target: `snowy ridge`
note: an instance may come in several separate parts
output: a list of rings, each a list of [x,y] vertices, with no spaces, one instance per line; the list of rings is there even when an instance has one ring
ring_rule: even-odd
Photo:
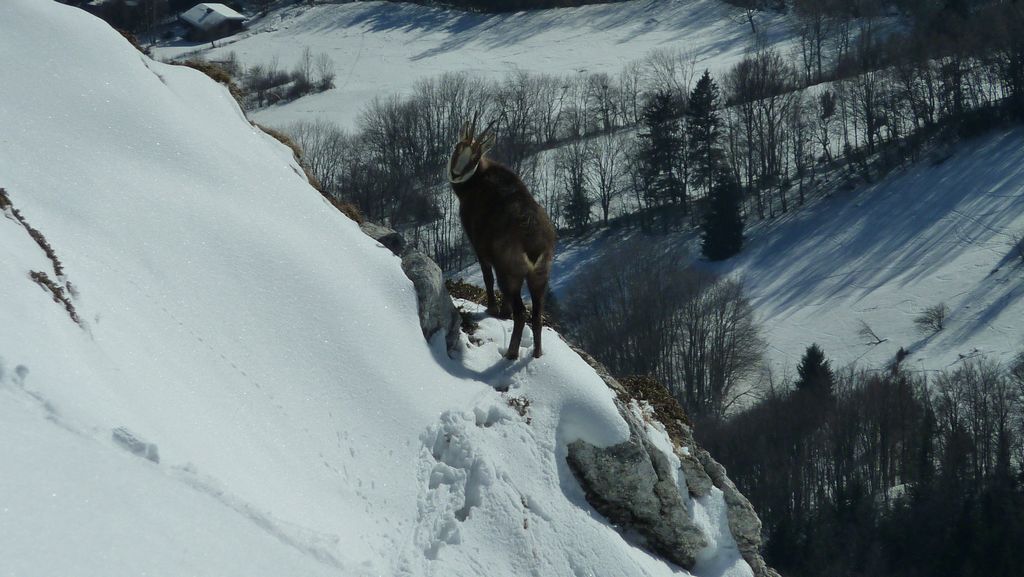
[[[454,359],[446,357],[443,339],[423,342],[413,289],[392,253],[372,241],[310,188],[288,150],[249,123],[225,89],[194,70],[149,61],[106,25],[76,9],[37,0],[0,2],[0,50],[8,60],[0,72],[0,184],[23,217],[43,234],[62,263],[81,325],[29,276],[53,268],[46,255],[6,208],[0,222],[0,460],[0,556],[4,573],[43,575],[677,575],[686,573],[626,541],[587,505],[564,460],[565,444],[578,438],[602,447],[625,439],[628,430],[601,378],[552,333],[544,358],[509,363],[500,358],[509,324],[484,318],[472,342],[464,335]],[[725,549],[717,565],[731,569],[703,575],[748,575],[749,567]],[[150,459],[133,454],[128,437],[153,448]]]

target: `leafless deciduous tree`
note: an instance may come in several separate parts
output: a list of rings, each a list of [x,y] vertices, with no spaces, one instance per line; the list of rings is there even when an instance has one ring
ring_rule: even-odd
[[[594,138],[593,151],[590,161],[593,187],[596,193],[598,203],[601,209],[603,222],[607,224],[612,203],[622,195],[626,185],[626,172],[628,137],[622,133],[606,133]]]
[[[944,303],[938,303],[924,309],[919,315],[914,318],[914,323],[919,331],[926,333],[936,333],[942,330],[945,326],[946,319],[948,315],[948,306]]]
[[[564,316],[573,333],[587,349],[617,374],[650,374],[662,381],[692,415],[720,419],[739,399],[748,394],[760,365],[764,344],[740,282],[728,279],[721,280],[688,267],[681,261],[669,258],[635,240],[604,256],[577,280],[573,288],[574,299],[564,304]]]

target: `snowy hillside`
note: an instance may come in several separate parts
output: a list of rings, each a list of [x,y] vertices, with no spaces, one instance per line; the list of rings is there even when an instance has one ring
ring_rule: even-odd
[[[925,160],[873,184],[836,192],[773,220],[757,222],[747,230],[747,244],[740,254],[722,263],[698,265],[743,279],[768,343],[766,355],[778,377],[792,376],[808,345],[818,343],[837,367],[853,363],[870,370],[889,366],[902,346],[910,353],[903,364],[908,370],[933,372],[953,366],[962,359],[982,355],[1005,363],[1024,348],[1024,266],[1010,242],[1024,231],[1024,129],[1014,129],[959,143],[947,160]],[[607,250],[641,233],[608,230],[563,245],[555,264],[553,276],[556,293],[569,296],[577,276]],[[695,233],[645,236],[657,250],[689,257],[700,254],[699,238]],[[927,308],[943,303],[949,308],[945,328],[933,334],[919,330],[913,320]],[[884,342],[860,335],[864,321]],[[463,276],[476,283],[480,274],[471,266]]]
[[[1011,237],[1024,231],[1024,130],[1016,129],[960,143],[952,157],[939,164],[927,160],[870,186],[838,194],[776,222],[753,228],[747,249],[725,265],[723,272],[736,273],[746,280],[753,303],[765,326],[771,357],[793,372],[805,348],[815,341],[841,364],[853,362],[872,368],[887,366],[901,346],[911,353],[905,362],[908,369],[934,371],[952,366],[962,358],[981,354],[1006,362],[1024,347],[1024,265],[1011,249]],[[919,332],[913,321],[925,308],[945,302],[949,310],[945,328],[934,334]],[[876,345],[858,334],[863,320],[886,342]]]
[[[494,15],[466,13],[416,5],[376,1],[291,7],[279,10],[253,24],[252,30],[218,42],[215,50],[206,45],[196,46],[204,58],[215,60],[234,52],[243,65],[267,64],[277,56],[281,67],[289,69],[308,46],[314,54],[327,53],[336,64],[336,89],[254,112],[253,118],[266,125],[281,126],[294,121],[323,117],[350,128],[366,104],[376,97],[408,92],[416,81],[456,70],[498,78],[516,70],[563,75],[580,72],[617,74],[628,61],[639,59],[655,48],[684,48],[695,51],[700,69],[723,70],[740,59],[752,40],[751,30],[740,11],[718,0],[635,0],[628,2]],[[757,23],[768,42],[783,41],[790,37],[787,18],[768,13],[757,15]],[[171,58],[192,51],[193,47],[156,48],[158,58]]]
[[[79,10],[40,0],[5,0],[0,6],[0,185],[12,205],[0,207],[0,463],[0,571],[14,575],[675,575],[687,573],[628,542],[588,505],[565,460],[566,444],[578,439],[599,447],[625,441],[628,430],[603,380],[552,333],[543,358],[508,363],[500,357],[509,324],[485,318],[473,344],[464,335],[453,360],[445,354],[443,339],[422,340],[414,291],[391,253],[368,238],[306,183],[289,150],[249,124],[226,90],[194,70],[156,63],[141,55],[107,25]],[[721,491],[685,503],[709,541],[697,556],[696,575],[750,575],[727,529]],[[528,413],[520,415],[509,399],[529,399]]]

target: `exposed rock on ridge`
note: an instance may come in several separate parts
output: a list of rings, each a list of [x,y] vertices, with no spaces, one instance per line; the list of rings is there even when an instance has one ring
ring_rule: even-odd
[[[749,501],[740,493],[727,475],[724,467],[714,460],[707,451],[697,446],[690,425],[681,419],[655,413],[652,417],[663,420],[672,442],[673,454],[677,457],[688,495],[681,494],[671,468],[674,461],[647,437],[645,419],[629,405],[639,396],[611,376],[606,369],[584,352],[577,350],[595,369],[617,396],[616,405],[630,428],[629,441],[603,449],[578,440],[570,444],[567,458],[569,466],[585,491],[587,500],[596,510],[623,529],[636,532],[651,550],[687,569],[693,569],[699,551],[709,542],[691,516],[686,500],[710,495],[713,486],[722,491],[730,531],[744,560],[750,565],[755,577],[779,577],[778,573],[767,566],[761,554],[761,522]]]
[[[444,329],[447,348],[451,351],[458,342],[461,318],[453,303],[444,283],[443,273],[438,265],[423,253],[408,249],[405,239],[396,231],[367,221],[359,225],[363,232],[402,258],[401,266],[403,271],[412,282],[416,291],[420,324],[425,338],[429,340],[439,331]]]

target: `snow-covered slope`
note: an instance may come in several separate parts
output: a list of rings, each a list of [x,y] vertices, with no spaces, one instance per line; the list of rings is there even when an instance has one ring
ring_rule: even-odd
[[[297,120],[324,117],[345,126],[352,126],[365,105],[375,97],[408,92],[417,81],[452,71],[465,71],[498,79],[515,70],[564,76],[578,72],[618,74],[627,61],[641,58],[655,48],[683,48],[694,51],[700,68],[723,69],[740,59],[754,37],[741,11],[718,0],[635,0],[627,2],[493,15],[460,12],[417,5],[378,1],[328,4],[311,8],[299,5],[276,11],[254,24],[251,31],[217,42],[218,48],[198,47],[205,58],[220,59],[233,51],[244,65],[267,64],[277,56],[280,66],[289,70],[307,47],[315,54],[326,53],[336,62],[337,88],[286,104],[256,111],[253,116],[262,123],[278,126]],[[783,41],[791,35],[786,17],[766,13],[756,16],[760,31],[768,41]],[[194,49],[190,47],[168,47],[155,49],[158,57],[171,58]]]
[[[395,256],[368,238],[309,187],[287,149],[249,124],[225,89],[193,70],[156,63],[141,55],[108,26],[78,10],[43,0],[4,0],[0,13],[0,185],[13,203],[0,218],[0,571],[11,575],[669,575],[680,570],[628,543],[587,505],[565,462],[566,443],[578,438],[602,447],[623,440],[628,432],[602,379],[552,333],[543,359],[506,363],[500,355],[508,324],[486,318],[472,346],[464,336],[455,359],[445,356],[443,338],[426,344],[418,325],[415,295]],[[716,538],[695,572],[708,575],[749,575],[731,540]],[[35,270],[66,290],[81,325],[29,275]],[[529,420],[509,406],[509,397],[529,398]],[[61,275],[43,246],[49,245],[64,267]]]
[[[910,352],[904,364],[907,369],[933,371],[952,366],[962,358],[982,354],[1004,362],[1024,348],[1024,265],[1011,249],[1010,239],[1024,231],[1024,129],[1014,129],[961,143],[951,157],[940,164],[928,160],[870,186],[836,194],[780,220],[752,228],[747,248],[722,269],[745,278],[755,307],[764,324],[772,358],[792,373],[806,347],[815,341],[840,364],[852,362],[871,368],[887,366],[902,346]],[[913,321],[925,308],[945,302],[949,310],[945,328],[934,334],[919,332]],[[863,320],[886,342],[876,345],[859,334]]]

